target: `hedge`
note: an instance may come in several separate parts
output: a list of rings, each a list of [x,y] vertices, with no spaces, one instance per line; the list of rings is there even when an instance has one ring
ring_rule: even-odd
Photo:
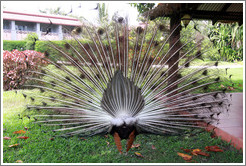
[[[57,60],[61,58],[56,56],[59,56],[57,51],[49,46],[49,43],[51,42],[47,41],[36,41],[35,47],[35,51],[44,53],[45,51],[49,53],[51,59],[57,59]],[[50,43],[52,43],[58,47],[64,47],[65,41],[53,41]]]
[[[49,41],[36,41],[35,47],[35,51],[39,52],[43,52],[44,53],[46,51],[50,51],[52,50],[49,45],[48,46]],[[63,47],[65,43],[65,41],[53,41],[51,42],[60,47]]]
[[[26,50],[25,46],[27,42],[27,41],[20,40],[20,41],[3,40],[3,50],[11,51],[15,49],[19,50],[20,51]]]
[[[64,49],[66,41],[64,40],[60,41],[45,41],[37,40],[35,43],[35,48],[34,50],[38,52],[44,53],[46,51],[48,52],[51,58],[51,59],[62,60],[61,57],[57,51],[49,46],[49,43],[53,43],[55,45],[59,48],[59,47]],[[4,40],[3,43],[3,50],[6,50],[11,51],[15,49],[19,50],[20,51],[24,50],[23,51],[27,49],[26,46],[28,45],[28,41],[12,41]],[[75,41],[67,41],[69,43],[74,43],[72,44],[75,48],[79,48],[80,47],[78,43]],[[84,40],[83,41],[79,41],[83,44],[88,43],[88,41]],[[73,54],[72,51],[66,50],[69,52],[72,54]],[[89,42],[89,43],[93,44],[90,42]],[[20,49],[23,48],[22,50]],[[113,45],[114,47],[114,44]]]
[[[68,51],[68,53],[73,54],[72,48],[71,51],[67,50],[66,50],[65,45],[67,42],[71,44],[76,48],[79,48],[80,47],[78,43],[75,41],[67,41],[63,40],[61,41],[50,41],[52,42],[46,41],[37,41],[36,40],[35,51],[45,53],[43,52],[47,51],[52,59],[55,58],[57,60],[63,60],[59,54],[59,52],[50,46],[49,47],[49,43],[54,45],[59,48],[64,48],[60,50],[64,51],[64,50]],[[81,41],[82,44],[88,43],[85,41]]]

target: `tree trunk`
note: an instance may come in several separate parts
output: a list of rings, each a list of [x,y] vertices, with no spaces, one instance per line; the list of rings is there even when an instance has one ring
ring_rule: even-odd
[[[170,48],[175,44],[175,45],[170,51],[169,56],[172,56],[168,62],[168,67],[171,68],[168,73],[168,76],[172,75],[169,80],[168,83],[168,85],[170,85],[178,79],[178,75],[177,73],[173,74],[178,68],[178,63],[173,66],[174,63],[178,60],[179,56],[179,52],[180,51],[176,52],[180,47],[180,40],[176,45],[175,43],[178,39],[179,41],[180,36],[181,26],[180,27],[179,25],[181,21],[180,14],[175,14],[171,16],[170,25],[170,33],[178,26],[179,26],[172,35],[169,40],[169,48]],[[177,88],[177,84],[176,86],[171,86],[168,90],[168,92],[170,92]],[[178,92],[174,92],[175,93],[171,93],[169,96],[176,94]]]

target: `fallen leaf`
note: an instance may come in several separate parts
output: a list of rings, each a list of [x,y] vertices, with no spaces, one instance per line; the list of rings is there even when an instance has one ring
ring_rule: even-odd
[[[141,145],[139,144],[134,144],[130,147],[133,148],[137,148]]]
[[[3,137],[3,139],[8,140],[12,139],[9,137]]]
[[[180,152],[176,153],[184,159],[184,160],[188,161],[192,159],[192,156],[182,153],[178,153]]]
[[[204,148],[208,151],[217,152],[222,152],[224,151],[217,146],[207,146]]]
[[[24,136],[20,136],[16,138],[23,139],[28,139],[29,137]]]
[[[196,156],[199,155],[207,156],[208,158],[209,154],[207,153],[201,151],[203,150],[199,149],[193,149],[191,153],[192,154]]]
[[[135,156],[136,155],[139,157],[144,157],[141,153],[137,152],[135,152]]]
[[[106,142],[108,146],[110,144],[107,140]]]
[[[153,144],[152,147],[153,150],[156,149],[156,148]]]
[[[15,147],[19,145],[20,144],[12,144],[14,145],[9,145],[9,147]]]
[[[23,161],[21,160],[17,160],[16,163],[23,163]]]
[[[210,155],[207,153],[201,151],[199,152],[196,153],[203,156],[205,156],[209,157]]]
[[[187,149],[181,148],[182,150],[186,152],[190,152],[191,150],[192,149]]]
[[[194,149],[191,151],[191,155],[192,154],[196,156],[198,155],[196,154],[202,150],[199,149]]]
[[[21,130],[13,132],[13,134],[19,134],[23,133],[23,134],[27,132],[23,130]]]

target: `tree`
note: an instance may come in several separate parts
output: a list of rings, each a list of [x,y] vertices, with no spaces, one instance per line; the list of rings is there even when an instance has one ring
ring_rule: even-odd
[[[70,17],[73,17],[78,19],[82,19],[85,17],[81,16],[77,16],[70,13],[72,13],[72,9],[71,7],[71,11],[68,13],[62,10],[61,11],[61,7],[58,7],[54,9],[52,8],[47,8],[43,10],[40,10],[39,8],[39,12],[49,14],[59,15],[66,16],[69,14]]]
[[[104,22],[108,22],[108,10],[105,5],[105,3],[98,3],[98,10],[99,24],[103,24]]]
[[[67,14],[63,11],[61,11],[61,7],[58,7],[54,9],[52,8],[47,8],[43,10],[40,10],[39,8],[39,12],[48,14],[61,15],[65,15]]]
[[[37,40],[39,40],[38,37],[38,36],[34,31],[33,33],[29,33],[25,39],[26,42],[27,40],[25,47],[26,50],[35,50],[35,45]]]
[[[130,3],[130,5],[136,7],[139,13],[141,14],[152,9],[155,5],[155,3]]]

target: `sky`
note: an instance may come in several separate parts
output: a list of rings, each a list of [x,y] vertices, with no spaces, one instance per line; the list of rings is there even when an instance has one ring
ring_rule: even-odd
[[[82,1],[2,1],[2,5],[4,8],[4,10],[18,11],[35,12],[35,13],[39,11],[40,10],[38,9],[43,10],[47,8],[51,8],[55,9],[60,6],[62,11],[69,12],[72,7],[73,11],[73,15],[81,16],[85,17],[88,21],[93,21],[97,18],[98,14],[98,10],[93,10],[97,5],[97,1],[86,1],[88,2]],[[130,25],[136,25],[138,24],[137,19],[138,13],[136,8],[132,7],[128,4],[126,2],[122,2],[118,1],[119,2],[111,1],[105,1],[105,4],[107,8],[108,6],[108,11],[110,18],[111,18],[113,14],[117,11],[121,14],[124,15],[128,14],[130,17],[129,16],[129,21]]]

